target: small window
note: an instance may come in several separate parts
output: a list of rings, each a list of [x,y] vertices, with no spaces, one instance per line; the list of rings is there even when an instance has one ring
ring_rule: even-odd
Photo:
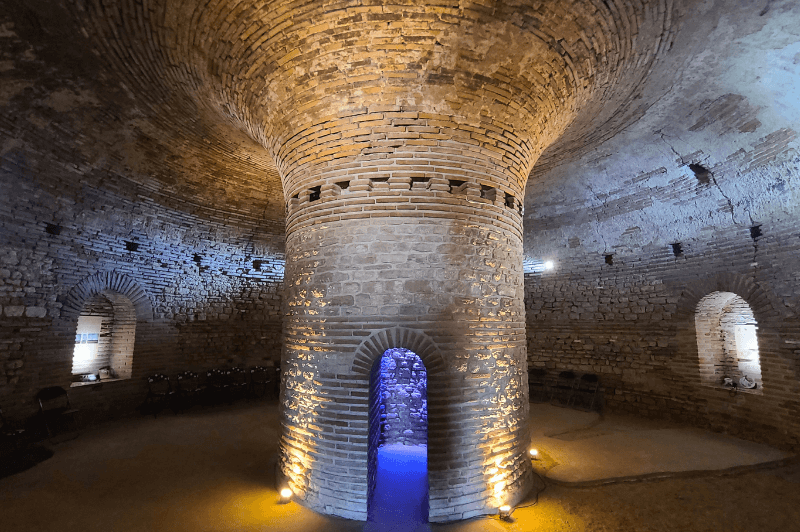
[[[73,374],[91,373],[94,366],[98,358],[98,351],[100,334],[103,324],[103,319],[104,315],[109,318],[113,316],[113,309],[109,302],[106,309],[102,301],[98,304],[94,304],[89,312],[93,314],[101,314],[99,315],[81,315],[78,320],[73,358]]]
[[[98,343],[99,339],[99,333],[88,333],[84,334],[76,334],[76,344]],[[78,327],[80,331],[82,325],[80,319]],[[84,321],[89,318],[84,317]]]

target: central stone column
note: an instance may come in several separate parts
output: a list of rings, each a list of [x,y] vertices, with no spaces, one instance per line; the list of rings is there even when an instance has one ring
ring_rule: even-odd
[[[450,118],[404,107],[381,105],[343,114],[318,126],[320,133],[353,132],[371,139],[355,153],[314,164],[328,150],[316,148],[320,135],[300,134],[291,154],[309,154],[309,165],[296,164],[285,180],[296,183],[288,204],[285,283],[286,327],[283,369],[283,466],[293,488],[308,506],[323,512],[364,519],[367,499],[368,379],[353,371],[356,352],[363,341],[377,332],[399,326],[428,337],[436,347],[442,366],[429,369],[429,448],[430,520],[449,520],[495,511],[499,505],[516,503],[530,487],[531,469],[526,453],[528,408],[522,266],[521,175],[510,170],[526,147],[506,129],[490,124],[461,124]],[[389,345],[413,349],[414,345]]]
[[[286,310],[282,394],[282,469],[298,499],[316,511],[358,519],[367,517],[369,408],[369,370],[386,348],[407,348],[419,354],[428,372],[428,445],[430,521],[449,521],[497,511],[498,506],[517,503],[529,489],[532,477],[529,457],[528,404],[523,293],[521,204],[525,183],[536,157],[568,120],[570,103],[577,94],[568,62],[537,35],[504,21],[516,19],[512,7],[504,13],[386,5],[353,8],[334,3],[291,17],[289,45],[274,55],[264,88],[251,84],[244,94],[259,94],[275,102],[261,129],[253,132],[273,154],[282,178],[287,205],[285,295]],[[540,63],[523,75],[507,69],[521,61],[515,54],[534,55]]]

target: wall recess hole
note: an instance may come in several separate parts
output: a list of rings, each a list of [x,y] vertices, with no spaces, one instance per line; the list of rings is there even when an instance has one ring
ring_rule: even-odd
[[[263,261],[259,260],[254,260],[252,263],[254,271],[255,270],[260,271],[263,263]]]
[[[466,182],[462,180],[449,180],[450,190],[451,193],[454,193],[457,188],[461,186]]]
[[[351,181],[339,181],[341,182],[336,182],[335,184],[340,187],[341,190],[345,190],[348,189],[350,182]]]
[[[485,185],[481,185],[480,196],[482,198],[487,198],[487,197],[489,193],[493,188],[493,187]]]
[[[509,208],[514,208],[515,204],[515,198],[512,194],[506,193],[505,200],[505,205]]]
[[[139,248],[139,243],[135,242],[127,241],[125,241],[125,247],[127,251],[132,252],[137,252]]]
[[[48,234],[55,235],[59,235],[61,232],[62,228],[60,225],[47,223],[45,229]]]
[[[309,198],[309,202],[312,202],[317,201],[320,199],[321,191],[321,186],[315,186],[317,187],[313,187],[310,189]]]
[[[604,257],[605,263],[609,265],[613,265],[613,254],[605,254]]]
[[[711,174],[707,168],[700,164],[692,163],[688,165],[690,169],[694,174],[696,178],[700,184],[710,184],[710,180]]]
[[[672,244],[671,245],[673,254],[677,257],[682,255],[683,253],[682,243],[674,243]]]
[[[750,235],[753,240],[755,240],[762,236],[761,225],[755,225],[751,227],[750,228]]]

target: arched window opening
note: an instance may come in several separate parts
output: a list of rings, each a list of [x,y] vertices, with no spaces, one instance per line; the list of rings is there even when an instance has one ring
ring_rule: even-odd
[[[131,375],[135,335],[136,315],[133,303],[126,297],[111,290],[105,290],[86,300],[77,321],[75,344],[73,354],[72,374],[75,378],[73,385],[94,382],[100,380],[129,379]]]
[[[757,324],[751,308],[743,298],[731,292],[714,292],[707,295],[699,302],[695,316],[695,321],[702,383],[711,386],[720,386],[755,393],[762,393],[762,378],[759,355],[757,333]]]
[[[427,371],[422,361],[413,351],[397,348],[388,350],[373,365],[370,378],[370,418],[368,460],[368,520],[377,525],[403,523],[426,523],[428,519],[427,434]]]

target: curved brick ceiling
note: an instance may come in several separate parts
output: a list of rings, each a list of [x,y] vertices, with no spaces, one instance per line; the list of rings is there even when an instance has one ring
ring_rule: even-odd
[[[69,5],[94,53],[114,70],[146,119],[142,131],[185,159],[189,156],[202,171],[181,173],[183,182],[173,185],[185,194],[212,197],[219,202],[236,197],[236,182],[243,187],[238,199],[254,197],[253,190],[267,188],[270,199],[278,196],[275,163],[290,196],[299,185],[286,181],[295,138],[314,135],[313,126],[358,109],[394,106],[453,117],[470,129],[492,124],[512,132],[522,146],[516,187],[520,189],[540,154],[581,113],[583,124],[624,111],[667,43],[672,23],[671,2],[560,0],[536,2],[355,2],[351,1],[261,2],[226,0],[154,0],[139,3],[100,0]],[[323,139],[329,157],[367,150],[382,138],[379,130],[354,138],[335,134]],[[573,139],[582,146],[609,135],[625,122],[616,120]],[[205,192],[221,179],[231,184],[225,195]],[[242,132],[268,150],[268,155],[235,132]],[[230,161],[216,173],[219,161]]]

